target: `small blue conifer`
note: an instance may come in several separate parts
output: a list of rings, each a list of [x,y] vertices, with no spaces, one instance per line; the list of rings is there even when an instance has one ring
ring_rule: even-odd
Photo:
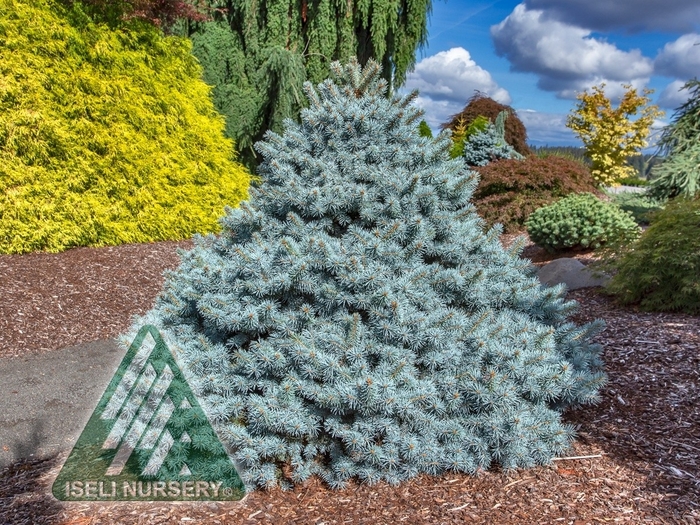
[[[541,287],[530,262],[519,258],[523,239],[508,251],[499,243],[500,226],[487,230],[470,201],[479,177],[460,159],[449,159],[450,131],[430,140],[414,131],[423,112],[411,104],[418,92],[388,100],[380,66],[371,59],[363,69],[354,58],[348,65],[332,64],[335,80],[303,85],[311,106],[301,112],[301,125],[287,119],[283,136],[269,131],[255,147],[265,158],[259,170],[263,181],[237,209],[227,208],[220,236],[197,237],[194,249],[182,253],[180,268],[167,274],[165,286],[152,310],[134,324],[153,323],[164,335],[249,487],[290,486],[315,474],[337,489],[351,479],[399,483],[421,473],[438,474],[448,471],[472,473],[495,464],[508,468],[545,464],[568,447],[574,431],[560,420],[564,408],[595,401],[604,379],[599,345],[589,339],[603,327],[600,321],[577,327],[566,319],[578,306],[564,299],[565,287]]]
[[[516,151],[505,139],[505,121],[507,117],[507,111],[503,111],[497,115],[496,124],[489,121],[485,129],[472,134],[464,141],[464,159],[468,166],[484,166],[490,162],[500,159],[521,159],[524,157]]]

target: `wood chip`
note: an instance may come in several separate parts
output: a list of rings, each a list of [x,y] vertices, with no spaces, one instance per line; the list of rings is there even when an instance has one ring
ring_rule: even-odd
[[[602,390],[600,404],[566,412],[565,421],[577,428],[579,437],[561,460],[597,459],[577,462],[570,476],[548,466],[505,473],[496,467],[477,476],[446,474],[438,477],[420,476],[396,487],[381,483],[371,487],[352,482],[343,491],[332,491],[315,477],[287,492],[278,489],[252,492],[241,502],[214,504],[147,502],[118,503],[58,502],[49,490],[66,456],[18,461],[0,472],[0,522],[16,525],[168,524],[185,522],[214,523],[303,524],[356,524],[363,523],[458,524],[609,523],[700,524],[700,462],[697,454],[700,431],[700,317],[673,313],[648,313],[617,305],[596,289],[580,289],[568,294],[582,305],[571,321],[579,324],[601,317],[608,326],[595,340],[602,345],[609,384]],[[50,351],[75,344],[117,336],[128,328],[132,316],[149,310],[162,284],[162,271],[177,266],[176,247],[187,247],[190,241],[101,248],[78,248],[59,254],[0,255],[0,358]],[[538,264],[553,257],[530,243],[522,253]],[[574,255],[585,263],[592,259],[588,253]]]

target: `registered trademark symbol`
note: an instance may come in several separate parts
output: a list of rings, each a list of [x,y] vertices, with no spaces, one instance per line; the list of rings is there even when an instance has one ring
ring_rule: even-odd
[[[229,487],[225,487],[223,490],[223,494],[228,497],[232,495],[232,489]]]

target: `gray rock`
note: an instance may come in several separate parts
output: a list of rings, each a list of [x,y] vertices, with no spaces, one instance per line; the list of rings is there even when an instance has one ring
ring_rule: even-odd
[[[608,281],[610,277],[606,275],[598,276],[592,274],[594,273],[578,260],[573,258],[559,258],[541,267],[537,274],[539,279],[542,284],[550,286],[561,283],[566,284],[568,290],[573,290],[588,287],[604,286]]]
[[[626,192],[637,193],[642,193],[646,191],[646,187],[624,186],[621,186],[614,187],[608,187],[604,188],[605,192],[610,193],[617,194]]]

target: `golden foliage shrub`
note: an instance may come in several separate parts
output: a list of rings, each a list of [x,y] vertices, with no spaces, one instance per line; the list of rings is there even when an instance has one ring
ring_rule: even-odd
[[[0,215],[0,253],[57,252],[76,246],[98,246],[188,238],[195,233],[217,232],[225,204],[234,207],[247,198],[251,175],[234,160],[234,144],[223,136],[224,120],[214,109],[198,63],[191,55],[188,39],[163,36],[157,28],[135,20],[114,29],[95,23],[76,6],[67,8],[50,0],[0,0]]]

